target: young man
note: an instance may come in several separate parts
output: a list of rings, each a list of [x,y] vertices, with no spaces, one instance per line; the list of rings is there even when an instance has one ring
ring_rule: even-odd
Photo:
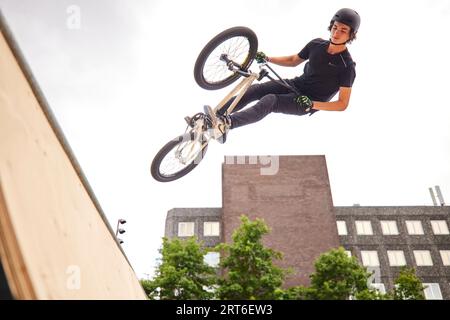
[[[216,139],[224,144],[228,130],[259,121],[271,112],[298,115],[312,114],[319,110],[332,111],[344,111],[348,106],[351,94],[351,88],[355,78],[355,65],[346,45],[355,39],[360,23],[360,18],[358,13],[352,9],[344,8],[337,11],[331,20],[328,28],[330,32],[330,40],[325,40],[318,38],[311,41],[297,54],[280,57],[270,57],[261,52],[257,52],[256,59],[259,63],[266,61],[282,66],[293,67],[300,65],[304,61],[309,60],[304,67],[304,73],[300,76],[286,81],[295,87],[301,93],[297,95],[277,82],[271,81],[252,85],[244,95],[234,109],[232,114],[227,116],[223,115],[234,98],[230,99],[225,106],[214,115],[210,107],[208,113],[216,130]],[[260,100],[253,106],[241,111],[249,102]],[[339,92],[338,101],[329,102],[338,91]]]

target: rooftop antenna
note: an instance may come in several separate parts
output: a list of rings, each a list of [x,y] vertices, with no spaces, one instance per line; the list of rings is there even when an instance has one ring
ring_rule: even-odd
[[[433,203],[434,206],[437,206],[438,205],[437,202],[433,189],[433,188],[430,187],[429,190]]]
[[[435,186],[436,191],[438,199],[439,199],[441,207],[442,206],[446,205],[445,204],[444,199],[443,197],[439,186]]]

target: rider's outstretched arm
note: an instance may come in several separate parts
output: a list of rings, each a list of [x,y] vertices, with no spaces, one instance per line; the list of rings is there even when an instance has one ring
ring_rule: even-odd
[[[313,109],[319,110],[332,111],[345,111],[349,103],[351,92],[351,87],[340,87],[339,93],[339,97],[337,101],[329,102],[327,102],[313,101]]]
[[[266,61],[282,66],[293,67],[297,66],[303,62],[306,61],[298,56],[298,54],[295,54],[295,55],[279,57],[266,57]]]

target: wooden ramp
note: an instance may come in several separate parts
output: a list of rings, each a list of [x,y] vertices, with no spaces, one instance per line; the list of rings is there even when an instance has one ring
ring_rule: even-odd
[[[145,299],[145,294],[84,176],[20,52],[0,12],[0,224],[0,258],[11,294],[16,299]]]

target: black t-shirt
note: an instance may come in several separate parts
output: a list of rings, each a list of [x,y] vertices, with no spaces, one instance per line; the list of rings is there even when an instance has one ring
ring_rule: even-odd
[[[320,101],[330,101],[333,96],[338,92],[340,87],[351,87],[354,81],[356,75],[355,70],[355,63],[347,49],[341,53],[335,54],[328,54],[327,49],[330,42],[319,38],[311,41],[298,53],[299,57],[305,60],[309,60],[304,67],[304,73],[299,77],[293,79],[295,85],[301,92],[309,97],[313,100]]]

